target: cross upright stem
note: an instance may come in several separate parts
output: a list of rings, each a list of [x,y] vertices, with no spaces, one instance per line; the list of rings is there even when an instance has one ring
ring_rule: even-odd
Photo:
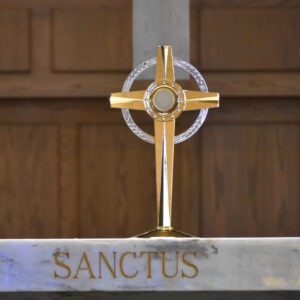
[[[174,141],[175,123],[175,119],[167,122],[155,121],[155,145],[156,167],[156,187],[157,209],[157,230],[171,230],[172,228],[171,224],[172,208],[172,196],[173,174]]]

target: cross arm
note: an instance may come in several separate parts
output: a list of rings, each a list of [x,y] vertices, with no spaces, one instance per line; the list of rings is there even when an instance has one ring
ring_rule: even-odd
[[[219,107],[219,93],[212,92],[208,92],[194,91],[186,90],[184,91],[186,98],[186,100],[185,111],[194,110],[198,110],[204,108],[210,108]]]
[[[112,93],[110,97],[110,103],[112,108],[128,109],[137,110],[145,110],[144,105],[144,97],[145,93],[144,89],[139,91],[124,92],[116,93]]]

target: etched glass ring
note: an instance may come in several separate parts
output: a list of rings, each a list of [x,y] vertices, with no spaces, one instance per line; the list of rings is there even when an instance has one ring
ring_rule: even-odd
[[[174,144],[180,143],[188,139],[192,136],[199,130],[206,118],[208,112],[208,108],[204,108],[199,110],[199,114],[191,126],[187,130],[180,134],[174,137]],[[205,81],[203,77],[197,69],[189,63],[174,57],[174,65],[184,70],[190,74],[196,82],[198,86],[200,91],[205,92],[209,92]],[[122,109],[122,114],[125,121],[130,130],[138,137],[146,142],[154,144],[154,137],[151,135],[143,131],[134,121],[130,113],[129,109]],[[136,78],[143,72],[156,64],[156,56],[142,63],[135,68],[128,76],[123,85],[122,92],[129,92],[132,85]]]

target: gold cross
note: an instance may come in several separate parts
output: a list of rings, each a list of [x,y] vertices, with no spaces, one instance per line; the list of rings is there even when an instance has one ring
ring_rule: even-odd
[[[173,164],[174,150],[175,120],[183,111],[198,110],[204,108],[213,108],[219,106],[219,93],[183,90],[179,84],[175,82],[172,48],[169,46],[157,46],[155,81],[145,90],[116,93],[111,93],[110,102],[112,108],[140,110],[145,110],[154,120],[155,144],[156,170],[157,208],[157,227],[155,231],[162,233],[157,235],[176,235],[171,225],[172,186],[173,180]]]

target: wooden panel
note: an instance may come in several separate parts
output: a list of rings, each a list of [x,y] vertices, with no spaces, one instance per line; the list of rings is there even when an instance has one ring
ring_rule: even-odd
[[[202,137],[205,142],[202,152],[202,222],[204,236],[298,236],[300,232],[299,212],[300,208],[299,198],[300,166],[299,154],[300,150],[300,131],[298,125],[273,124],[249,125],[209,125],[202,132]]]
[[[156,222],[155,217],[155,182],[154,159],[154,147],[140,141],[123,125],[89,126],[81,126],[80,133],[80,237],[126,237],[135,235],[149,230],[154,228]]]
[[[0,101],[0,237],[127,237],[151,229],[155,224],[155,188],[154,147],[139,140],[126,127],[119,111],[110,109],[107,102],[95,99],[56,99],[16,100]],[[175,228],[200,236],[277,236],[300,235],[299,220],[300,143],[299,139],[300,101],[295,99],[223,99],[220,108],[209,112],[207,123],[194,137],[182,144],[176,145],[175,154],[173,219]],[[145,113],[138,113],[134,118],[151,133],[152,121]],[[183,114],[178,123],[180,132],[196,115],[192,112]]]
[[[18,75],[0,75],[0,98],[12,98],[19,97],[23,98],[38,97],[50,97],[54,98],[69,97],[83,98],[90,97],[108,97],[111,92],[116,92],[120,90],[127,76],[127,74],[115,73],[92,74],[90,73],[67,74],[58,73],[54,76],[50,75],[31,78],[22,78]],[[241,72],[234,73],[226,72],[204,72],[203,75],[208,85],[210,91],[219,91],[222,97],[234,96],[235,97],[258,97],[262,96],[269,97],[276,97],[280,96],[289,97],[298,97],[300,94],[300,73],[296,72],[292,73],[259,73],[255,72],[251,73]],[[151,83],[142,81],[135,86],[138,88],[146,88]],[[185,82],[181,84],[184,89],[188,89],[192,84]]]
[[[201,67],[208,70],[299,70],[300,66],[300,36],[299,32],[300,24],[300,9],[204,9],[200,11],[200,63]]]
[[[291,124],[300,123],[300,101],[296,98],[278,98],[274,99],[254,98],[246,99],[248,98],[236,99],[221,98],[220,107],[216,109],[210,109],[203,128],[209,123],[218,124],[235,124],[238,126],[245,124]]]
[[[37,238],[50,237],[55,237],[58,235],[57,228],[58,221],[57,216],[58,198],[57,187],[58,163],[57,140],[58,139],[56,126],[30,125],[0,125],[0,132],[0,221],[0,238],[12,238],[33,237]]]
[[[202,188],[200,179],[201,173],[201,142],[199,133],[184,143],[175,146],[174,169],[173,205],[173,225],[175,229],[197,236],[201,236],[201,216],[203,212],[201,210],[201,190]]]
[[[53,18],[54,68],[55,71],[84,71],[127,70],[131,69],[132,62],[131,57],[132,50],[131,29],[131,9],[123,9],[104,7],[96,10],[58,10],[54,12]]]
[[[13,9],[0,9],[0,72],[12,72],[29,71],[30,67],[30,42],[29,13],[27,10]]]
[[[3,0],[0,4],[0,11],[24,12],[30,10],[29,27],[23,26],[20,30],[28,31],[29,39],[33,37],[32,42],[17,48],[19,58],[21,54],[30,62],[22,66],[18,63],[12,64],[0,74],[0,98],[61,97],[106,97],[113,91],[118,91],[122,85],[131,66],[131,0],[63,0],[28,1],[18,0],[13,1]],[[296,72],[299,68],[299,21],[298,14],[300,5],[292,1],[270,1],[266,2],[250,1],[201,1],[192,2],[191,13],[191,61],[202,71],[210,90],[219,91],[222,96],[255,97],[260,96],[275,97],[279,96],[298,97],[300,93],[300,72]],[[249,44],[242,36],[240,27],[228,17],[240,11],[247,16],[239,21],[239,25],[246,25],[248,32],[258,35],[256,39]],[[263,35],[260,31],[253,33],[256,21],[260,25],[265,19],[271,24],[266,27],[271,33],[264,39],[273,45],[268,46],[259,39]],[[0,56],[5,54],[14,57],[14,53],[8,43],[0,41],[1,47]],[[240,35],[236,45],[242,48],[232,55],[230,37]],[[17,33],[8,35],[14,44],[19,42],[21,35]],[[219,20],[214,17],[215,13],[221,15],[224,24],[220,37]],[[10,30],[7,25],[0,27],[5,37]],[[200,13],[208,14],[205,25]],[[227,28],[226,22],[233,22],[233,28]],[[1,60],[6,64],[16,58]],[[150,82],[142,82],[141,87],[147,86]],[[30,70],[26,75],[18,73]],[[184,83],[186,89],[191,83]],[[8,23],[17,18],[9,18]],[[219,47],[212,48],[216,42]],[[252,63],[252,51],[255,55]],[[275,22],[277,15],[280,22]],[[29,55],[28,46],[32,48]],[[119,44],[115,47],[117,39]],[[214,19],[210,19],[210,14]],[[261,53],[256,49],[261,49]]]
[[[75,123],[67,119],[64,114],[64,121],[60,124],[59,147],[60,148],[59,155],[59,164],[60,168],[58,190],[59,188],[59,204],[57,213],[59,220],[59,237],[64,238],[78,237],[79,226],[78,219],[79,211],[78,198],[79,200],[78,177],[79,177],[78,170],[79,160],[78,153],[78,129]]]
[[[261,96],[268,97],[298,97],[300,94],[300,73],[298,72],[232,72],[227,72],[208,72],[203,74],[210,90],[220,92],[221,97],[261,97]]]

